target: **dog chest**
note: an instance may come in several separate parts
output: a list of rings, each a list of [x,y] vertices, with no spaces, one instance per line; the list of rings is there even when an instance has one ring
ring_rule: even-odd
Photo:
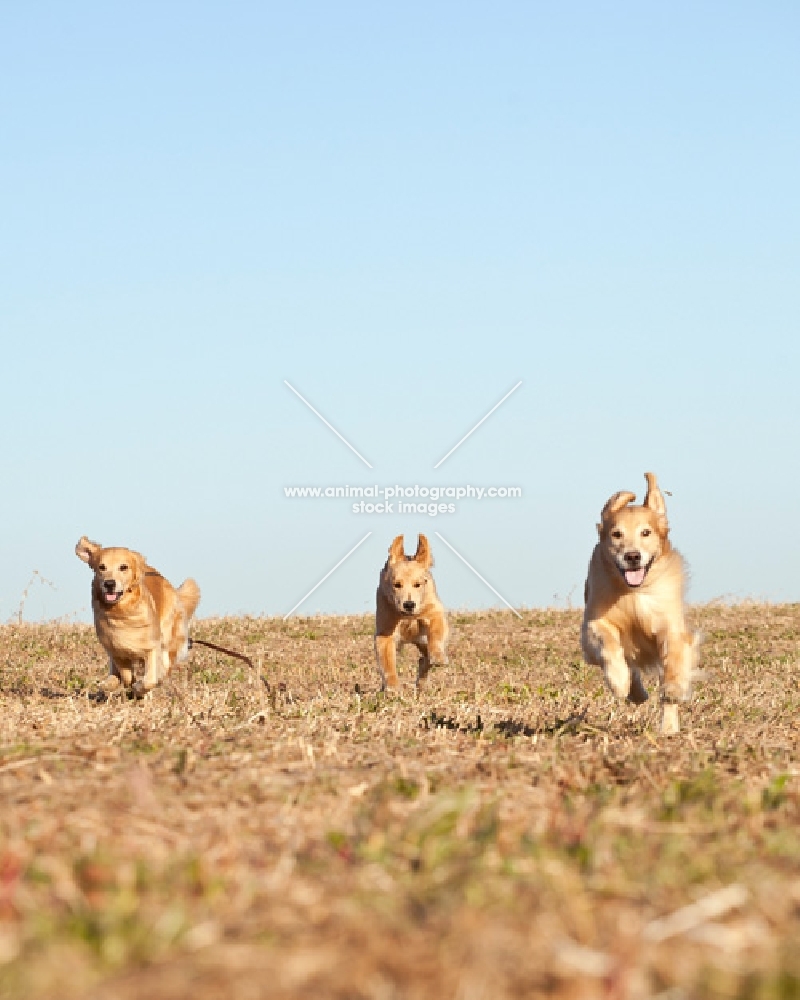
[[[103,613],[95,613],[95,624],[98,638],[106,650],[137,656],[142,656],[158,644],[157,633],[149,616],[139,614],[116,617]]]

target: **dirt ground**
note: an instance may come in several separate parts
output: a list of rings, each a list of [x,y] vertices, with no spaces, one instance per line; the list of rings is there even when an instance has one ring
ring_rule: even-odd
[[[658,735],[658,698],[637,710],[618,704],[605,691],[599,673],[580,661],[578,611],[453,613],[450,666],[436,669],[419,698],[413,692],[414,657],[407,650],[401,659],[402,696],[381,696],[372,651],[372,620],[364,617],[202,620],[193,634],[249,653],[258,670],[196,646],[189,664],[140,702],[98,694],[106,663],[90,627],[64,625],[0,626],[0,998],[127,1000],[289,998],[487,1000],[543,996],[563,998],[800,998],[800,604],[694,607],[691,617],[705,635],[701,676],[678,738]]]

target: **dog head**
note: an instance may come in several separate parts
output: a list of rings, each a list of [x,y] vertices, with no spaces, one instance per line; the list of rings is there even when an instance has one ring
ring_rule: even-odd
[[[111,607],[117,604],[141,582],[146,570],[146,560],[141,554],[125,548],[105,548],[83,536],[77,544],[75,549],[77,556],[94,570],[94,577],[92,586],[93,596],[101,606]]]
[[[382,573],[382,592],[394,609],[403,616],[416,616],[428,602],[433,588],[432,578],[429,571],[433,563],[428,541],[425,535],[419,534],[416,554],[412,557],[406,556],[404,550],[404,540],[402,535],[396,537],[389,548],[389,557]]]
[[[625,491],[614,494],[606,503],[601,514],[601,521],[597,526],[603,550],[614,564],[629,588],[634,589],[642,585],[651,567],[658,558],[670,548],[665,502],[653,473],[646,473],[648,489],[642,506],[630,506],[636,495]]]

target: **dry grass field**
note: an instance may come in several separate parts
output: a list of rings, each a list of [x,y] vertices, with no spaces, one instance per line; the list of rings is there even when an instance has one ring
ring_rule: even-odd
[[[241,663],[195,647],[190,664],[141,702],[97,694],[106,665],[90,627],[11,625],[0,627],[0,997],[118,1000],[291,998],[485,1000],[545,996],[563,998],[800,998],[800,604],[694,607],[692,618],[705,634],[703,672],[679,737],[659,736],[657,698],[638,711],[616,704],[578,653],[578,611],[452,614],[451,665],[434,671],[420,698],[413,697],[411,651],[401,657],[402,696],[379,695],[369,618],[220,619],[197,622],[195,636],[236,647],[253,656],[271,689]]]

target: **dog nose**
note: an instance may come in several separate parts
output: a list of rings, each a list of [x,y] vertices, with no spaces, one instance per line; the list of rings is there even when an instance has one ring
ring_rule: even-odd
[[[405,601],[403,604],[403,609],[408,613],[412,613],[416,606],[414,601]]]
[[[110,593],[116,591],[116,586],[115,581],[111,580],[107,580],[103,582],[103,586],[106,591]]]
[[[641,560],[641,556],[640,552],[636,551],[625,552],[624,557],[625,561],[632,567],[637,567]]]

